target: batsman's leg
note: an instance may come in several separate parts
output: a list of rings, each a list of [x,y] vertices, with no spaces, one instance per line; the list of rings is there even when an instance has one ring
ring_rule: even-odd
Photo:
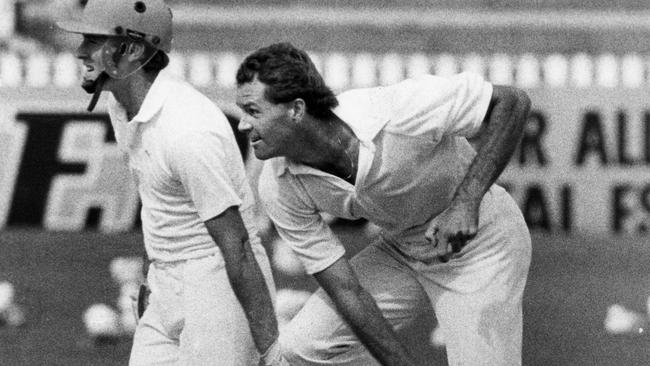
[[[190,366],[217,365],[242,366],[258,365],[260,356],[255,348],[247,318],[230,284],[223,259],[219,254],[201,259],[188,261],[184,273],[184,297],[186,313],[184,328],[180,338],[180,354],[179,365]],[[253,245],[253,252],[265,278],[273,299],[274,287],[270,265],[261,245]]]
[[[148,274],[148,282],[153,290],[149,297],[150,304],[139,320],[135,331],[129,364],[131,366],[150,366],[177,365],[179,350],[178,339],[181,325],[180,300],[174,290],[178,286],[174,276],[168,276],[169,269],[157,269],[152,267]]]

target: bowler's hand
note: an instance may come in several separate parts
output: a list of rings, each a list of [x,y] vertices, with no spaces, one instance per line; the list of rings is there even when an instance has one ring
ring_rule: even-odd
[[[425,234],[425,236],[433,245],[441,261],[446,262],[456,253],[460,252],[467,242],[475,236],[478,230],[478,218],[480,202],[453,200],[448,208],[436,217],[430,224]]]

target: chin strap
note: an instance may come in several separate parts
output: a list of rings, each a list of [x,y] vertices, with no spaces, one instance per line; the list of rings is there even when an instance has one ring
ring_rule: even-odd
[[[92,87],[85,90],[93,93],[92,97],[88,106],[87,109],[90,113],[93,111],[97,103],[103,88],[104,83],[109,76],[103,71],[92,84]]]

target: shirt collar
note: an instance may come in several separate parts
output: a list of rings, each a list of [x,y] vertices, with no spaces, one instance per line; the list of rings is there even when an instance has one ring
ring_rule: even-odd
[[[348,125],[359,139],[362,146],[374,152],[374,145],[372,141],[389,120],[388,105],[385,103],[378,103],[378,92],[380,94],[382,87],[370,89],[358,89],[345,92],[336,97],[340,104],[332,110],[342,121]],[[275,159],[274,167],[276,176],[280,176],[288,170],[293,175],[305,174],[323,176],[328,176],[329,174],[309,166],[297,163],[289,160],[284,157],[280,157]]]
[[[146,123],[152,120],[156,114],[160,111],[164,103],[170,88],[165,87],[171,77],[163,69],[157,76],[149,89],[141,106],[138,112],[131,121],[128,121],[126,115],[126,111],[122,105],[111,95],[108,103],[108,107],[112,115],[125,122],[129,122]]]
[[[275,169],[275,173],[278,177],[282,175],[287,171],[294,175],[300,175],[304,174],[313,175],[324,176],[328,176],[329,174],[304,164],[297,163],[288,159],[285,157],[279,157],[274,159],[275,161],[274,165]]]
[[[154,116],[159,112],[163,105],[170,89],[165,87],[170,77],[163,69],[157,76],[146,95],[144,100],[138,112],[132,121],[136,122],[145,123],[153,119]]]

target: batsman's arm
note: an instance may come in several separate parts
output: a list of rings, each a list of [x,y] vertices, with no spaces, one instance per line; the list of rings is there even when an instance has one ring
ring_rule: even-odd
[[[405,365],[413,365],[412,358],[400,342],[391,326],[383,316],[375,301],[369,293],[362,288],[347,259],[341,258],[326,269],[313,275],[334,302],[338,311],[347,322],[355,334],[374,357],[384,366]]]
[[[219,215],[205,222],[208,231],[222,252],[228,277],[235,294],[242,306],[249,323],[252,336],[258,351],[263,354],[276,342],[278,335],[278,326],[269,290],[260,268],[253,254],[246,229],[237,206],[232,206]]]

